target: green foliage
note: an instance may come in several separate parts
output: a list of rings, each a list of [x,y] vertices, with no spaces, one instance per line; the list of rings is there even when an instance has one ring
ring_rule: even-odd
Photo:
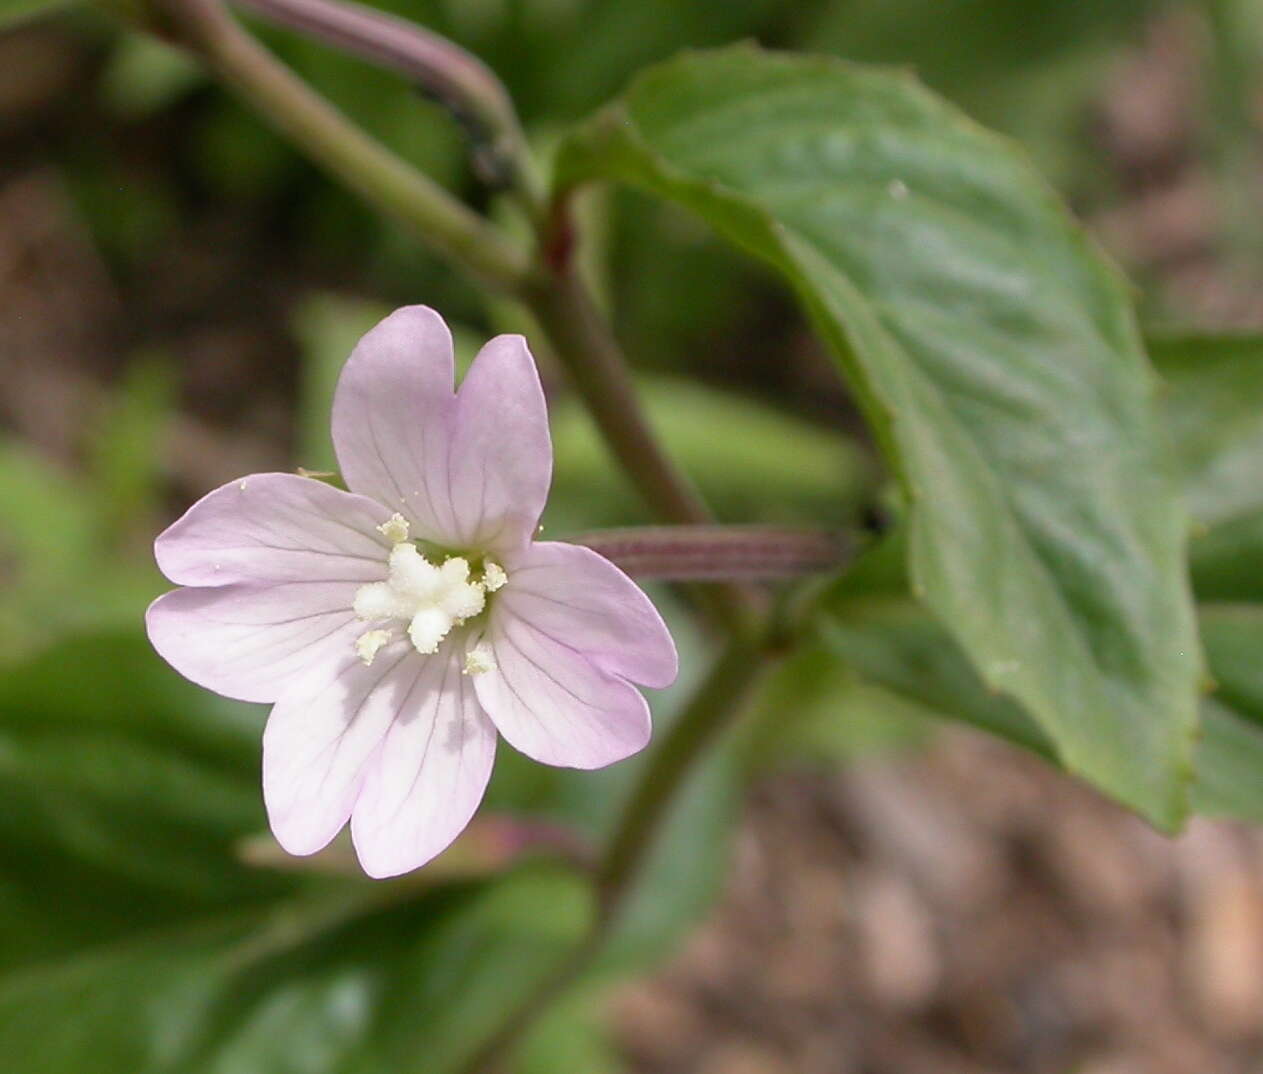
[[[1085,115],[1101,88],[1121,41],[1129,40],[1160,5],[1159,0],[1099,0],[1089,5],[1064,3],[1059,0],[1027,0],[1020,4],[978,0],[852,0],[822,6],[803,35],[803,47],[861,61],[905,66],[980,121],[1018,137],[1035,155],[1041,169],[1066,182],[1080,182],[1090,169],[1088,138],[1083,137]]]
[[[129,35],[122,38],[110,55],[109,62],[101,76],[100,89],[103,104],[116,114],[131,119],[150,115],[177,102],[184,94],[203,80],[204,74],[196,62],[185,53],[154,38],[136,35]]]
[[[840,525],[852,521],[874,483],[873,465],[859,446],[847,438],[727,391],[669,377],[642,377],[638,385],[643,403],[663,444],[723,518],[744,521],[816,521]],[[574,398],[563,399],[551,408],[556,461],[553,494],[546,523],[561,530],[647,521],[627,480],[617,472],[589,416]]]
[[[762,686],[745,727],[692,771],[608,946],[525,1042],[516,1074],[616,1074],[622,1067],[599,1022],[603,986],[671,954],[720,888],[744,778],[792,762],[836,763],[920,742],[934,717],[965,721],[1066,765],[1168,828],[1178,823],[1200,665],[1181,559],[1185,528],[1152,416],[1154,390],[1121,285],[1011,146],[993,138],[898,74],[736,48],[658,66],[562,145],[559,182],[614,178],[633,188],[586,209],[610,235],[612,316],[638,362],[645,405],[664,444],[725,521],[811,521],[853,529],[884,478],[866,445],[749,391],[801,345],[783,324],[786,286],[804,302],[845,374],[902,489],[897,530],[819,596],[808,637]],[[287,859],[269,843],[258,787],[262,709],[225,701],[187,684],[159,662],[137,630],[145,603],[163,587],[147,552],[162,515],[177,352],[161,350],[131,365],[84,437],[82,469],[65,471],[10,440],[0,446],[0,1068],[37,1074],[352,1074],[453,1072],[586,932],[592,911],[586,879],[557,863],[513,858],[462,874],[460,849],[413,877],[373,884],[350,872],[336,847],[312,863]],[[272,252],[257,263],[306,295],[286,308],[300,353],[295,463],[333,470],[327,423],[335,379],[355,340],[395,303],[422,300],[451,314],[462,369],[502,311],[321,178],[239,102],[202,89],[204,74],[165,44],[99,37],[97,103],[128,132],[122,139],[68,124],[61,168],[120,286],[142,286],[209,205]],[[698,4],[612,0],[392,0],[382,4],[474,49],[503,77],[541,144],[652,60],[750,35],[910,67],[972,115],[1023,137],[1042,163],[1078,191],[1090,179],[1069,135],[1114,43],[1156,4],[935,0]],[[1263,821],[1263,571],[1262,340],[1184,338],[1153,348],[1193,526],[1191,556],[1213,694],[1201,700],[1192,803],[1198,811]],[[441,183],[483,206],[457,127],[403,80],[286,33],[253,25],[269,46],[351,116]],[[483,816],[553,825],[590,850],[609,838],[645,757],[596,774],[542,768],[503,748]],[[548,534],[648,520],[575,398],[550,382],[556,461]],[[683,681],[653,700],[660,736],[710,655],[667,593],[658,593],[682,650]],[[0,0],[0,26],[64,6],[57,0]],[[777,281],[714,241],[715,231],[779,271]],[[140,305],[145,325],[188,319],[189,309]],[[214,261],[193,274],[208,304],[219,301]],[[731,387],[713,383],[757,348]],[[397,300],[348,299],[330,286]]]
[[[119,553],[120,526],[125,520],[110,497],[111,485],[99,485],[67,472],[14,442],[0,438],[0,562],[4,567],[4,584],[0,589],[0,671],[66,634],[135,620],[146,603],[161,590],[160,580],[152,565]],[[138,503],[148,501],[152,491],[143,475],[154,476],[153,455],[146,457],[144,470],[121,472],[114,465],[138,441],[149,442],[143,426],[121,428],[106,418],[94,443],[99,472]]]
[[[434,1074],[457,1070],[499,1022],[579,940],[590,921],[589,886],[571,870],[539,863],[473,881],[445,881],[442,866],[385,884],[322,871],[247,865],[242,844],[266,827],[257,782],[262,708],[222,700],[180,679],[154,655],[141,635],[77,635],[0,676],[0,1051],[15,1068],[49,1074],[115,1074],[119,1071],[360,1074],[418,1069]],[[722,875],[740,773],[734,752],[721,751],[699,770],[668,822],[645,879],[595,973],[529,1042],[528,1059],[539,1069],[587,1071],[604,1052],[591,1012],[596,986],[663,956],[710,901]],[[644,758],[604,773],[569,772],[532,764],[503,749],[487,810],[557,821],[597,840],[610,828]],[[695,671],[704,663],[686,626],[676,631]],[[659,698],[663,726],[688,682]]]
[[[800,645],[767,676],[753,702],[748,730],[742,746],[750,769],[756,773],[805,766],[812,767],[856,763],[880,753],[909,748],[923,742],[932,717],[940,714],[905,695],[885,688],[858,673],[856,664],[843,662],[832,645],[815,641]]]
[[[1183,575],[1184,518],[1156,428],[1152,377],[1137,339],[1123,286],[1012,147],[975,127],[901,75],[743,48],[689,56],[653,69],[563,147],[557,168],[562,187],[595,178],[616,178],[687,205],[734,242],[772,264],[796,288],[862,401],[907,496],[910,564],[914,589],[948,626],[990,685],[1020,699],[1055,741],[1064,763],[1167,828],[1177,826],[1183,815],[1199,666],[1191,607]]]
[[[843,579],[822,606],[821,637],[839,657],[873,681],[945,719],[961,720],[1053,760],[1056,752],[1047,735],[1015,701],[986,687],[948,632],[910,599],[896,595],[852,595]],[[1202,610],[1201,625],[1209,663],[1220,689],[1201,703],[1202,731],[1196,748],[1192,803],[1196,812],[1263,822],[1263,784],[1257,776],[1263,761],[1263,691],[1257,675],[1257,655],[1263,639],[1263,608],[1209,605]]]
[[[1263,599],[1263,479],[1263,412],[1258,404],[1263,395],[1263,339],[1256,336],[1202,338],[1188,337],[1155,340],[1150,346],[1157,366],[1166,383],[1168,426],[1183,466],[1187,500],[1195,524],[1190,552],[1195,588],[1202,599],[1224,600]]]
[[[8,26],[20,23],[70,6],[75,0],[0,0],[0,32]]]
[[[1263,822],[1263,783],[1257,776],[1263,761],[1263,678],[1257,656],[1263,644],[1263,614],[1258,577],[1263,555],[1263,506],[1256,476],[1263,471],[1263,432],[1256,403],[1263,384],[1263,347],[1256,338],[1186,338],[1154,342],[1151,352],[1168,388],[1163,392],[1165,425],[1175,446],[1185,490],[1198,529],[1193,554],[1195,587],[1203,601],[1198,618],[1214,693],[1201,702],[1202,734],[1197,747],[1193,805],[1198,812]],[[987,688],[946,630],[910,599],[900,563],[900,537],[878,547],[830,588],[822,604],[821,635],[840,657],[880,684],[947,717],[961,719],[1046,756],[1056,754],[1049,738],[1015,699]]]
[[[120,542],[138,533],[147,538],[154,530],[159,514],[158,494],[165,474],[164,458],[175,397],[173,372],[164,354],[148,354],[133,360],[96,424],[88,443],[88,477],[99,502],[107,540]]]

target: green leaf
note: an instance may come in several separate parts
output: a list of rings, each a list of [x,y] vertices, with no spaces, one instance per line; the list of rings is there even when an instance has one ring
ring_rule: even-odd
[[[259,712],[192,687],[159,661],[140,635],[129,634],[81,635],[51,648],[0,676],[0,970],[84,944],[100,944],[125,936],[141,924],[157,928],[190,913],[234,905],[277,890],[276,876],[247,870],[232,851],[236,840],[265,825],[257,786]]]
[[[0,0],[0,30],[25,21],[69,7],[76,0]]]
[[[577,940],[589,913],[578,878],[553,871],[529,869],[470,892],[442,891],[411,899],[405,886],[368,886],[357,896],[305,897],[146,934],[101,951],[0,978],[0,1049],[13,1069],[51,1074],[229,1074],[388,1074],[411,1069],[443,1074],[456,1070],[505,1011],[521,1001]]]
[[[823,641],[840,657],[875,683],[943,718],[963,721],[1051,760],[1056,752],[1050,739],[1016,702],[986,687],[950,635],[910,599],[895,592],[846,596],[843,587],[837,586],[818,623]],[[1211,605],[1201,608],[1201,627],[1211,670],[1218,684],[1217,693],[1201,701],[1202,735],[1196,749],[1192,804],[1197,813],[1263,822],[1263,677],[1257,655],[1263,648],[1263,606]]]
[[[809,21],[804,44],[814,51],[825,51],[866,62],[899,64],[915,70],[920,78],[987,125],[1014,135],[1037,155],[1041,166],[1082,189],[1085,178],[1093,176],[1092,143],[1083,118],[1099,99],[1119,52],[1160,5],[1154,0],[1098,0],[1091,4],[1067,4],[1058,0],[1024,0],[1019,4],[982,0],[851,0],[844,4],[824,3]]]
[[[1165,404],[1169,428],[1182,466],[1187,499],[1195,526],[1190,552],[1195,587],[1200,598],[1215,600],[1263,599],[1263,491],[1263,410],[1257,403],[1263,396],[1263,336],[1205,337],[1188,336],[1150,341],[1150,350],[1167,386]]]
[[[89,480],[101,518],[103,534],[116,545],[124,545],[128,537],[155,533],[167,432],[175,409],[174,363],[162,353],[136,355],[97,423],[87,444]]]
[[[237,852],[241,839],[265,826],[258,784],[258,741],[263,709],[225,701],[186,683],[161,663],[137,634],[76,638],[0,677],[0,1050],[6,1068],[50,1074],[274,1074],[291,1071],[360,1074],[416,1069],[452,1071],[575,943],[589,922],[589,895],[579,877],[541,866],[523,868],[487,883],[425,888],[425,873],[386,884],[248,867]]]
[[[1063,763],[1168,829],[1183,818],[1200,664],[1182,553],[1187,525],[1157,430],[1153,378],[1138,341],[1124,286],[1012,146],[973,125],[901,74],[738,48],[690,55],[652,69],[562,146],[557,167],[562,188],[596,178],[618,179],[694,209],[721,233],[774,267],[795,287],[853,386],[907,494],[910,568],[915,590],[949,629],[988,683],[1019,700],[1056,744]]]
[[[1254,719],[1246,717],[1212,697],[1205,700],[1202,707],[1203,737],[1197,749],[1197,776],[1193,791],[1194,806],[1197,812],[1216,817],[1233,817],[1263,825],[1263,730]]]
[[[141,607],[162,588],[158,573],[151,563],[136,563],[111,544],[106,526],[114,507],[100,490],[38,456],[28,445],[0,439],[0,556],[5,580],[0,589],[0,670],[29,656],[67,632],[137,621]]]
[[[756,773],[803,765],[850,763],[881,753],[923,743],[929,717],[938,713],[864,679],[853,667],[839,661],[832,647],[817,642],[800,645],[767,675],[753,702],[750,724],[743,746],[749,767]]]
[[[149,116],[172,105],[206,78],[206,73],[190,56],[155,37],[128,33],[118,40],[101,75],[100,90],[103,102],[113,113],[125,119],[137,119]]]
[[[180,679],[133,633],[70,638],[0,677],[0,1054],[13,1069],[51,1074],[299,1074],[384,1074],[417,1069],[432,1074],[455,1072],[583,935],[590,925],[591,893],[586,878],[538,862],[474,884],[427,870],[387,883],[305,869],[248,865],[243,846],[265,829],[258,770],[263,708],[223,700]],[[589,1017],[597,987],[668,952],[720,887],[737,800],[739,769],[732,750],[718,750],[700,767],[671,813],[615,940],[528,1050],[531,1064],[561,1074],[615,1067]],[[489,808],[559,820],[599,838],[609,831],[645,758],[601,772],[563,771],[534,764],[502,749]],[[687,680],[655,697],[660,733],[690,688]],[[703,642],[680,623],[675,626],[686,656]]]

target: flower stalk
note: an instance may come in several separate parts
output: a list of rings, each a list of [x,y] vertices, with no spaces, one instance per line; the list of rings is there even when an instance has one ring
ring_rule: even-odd
[[[819,529],[762,526],[691,525],[687,526],[642,527],[592,532],[569,538],[570,542],[592,548],[635,578],[674,581],[751,581],[789,578],[836,568],[850,553],[850,543],[842,532]]]

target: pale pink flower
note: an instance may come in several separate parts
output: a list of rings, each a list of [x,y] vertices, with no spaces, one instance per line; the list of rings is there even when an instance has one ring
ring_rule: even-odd
[[[533,541],[551,480],[551,448],[544,397],[531,354],[521,336],[499,336],[485,345],[456,393],[450,332],[435,311],[415,305],[396,312],[362,338],[341,374],[333,407],[332,436],[348,493],[314,479],[285,473],[256,474],[208,493],[155,541],[156,561],[177,589],[157,599],[146,614],[150,639],[161,655],[192,681],[237,700],[274,703],[263,737],[263,793],[272,830],[283,848],[298,855],[319,851],[350,820],[352,838],[365,871],[380,878],[415,869],[441,851],[465,828],[483,795],[492,767],[497,731],[516,749],[545,764],[592,769],[640,751],[650,737],[649,707],[633,683],[662,688],[675,679],[678,659],[669,633],[650,601],[617,567],[584,546]]]

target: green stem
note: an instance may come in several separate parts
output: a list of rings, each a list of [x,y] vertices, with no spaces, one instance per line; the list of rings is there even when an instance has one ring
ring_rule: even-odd
[[[509,1012],[502,1024],[462,1069],[465,1074],[487,1074],[500,1070],[537,1019],[591,965],[615,927],[627,896],[634,891],[645,861],[689,771],[707,748],[740,715],[741,705],[765,667],[769,647],[763,633],[737,632],[664,739],[655,747],[620,815],[619,822],[596,870],[598,905],[592,929],[564,961],[516,1008]]]
[[[664,522],[680,525],[708,525],[715,519],[687,478],[674,466],[651,429],[619,345],[580,277],[566,264],[533,277],[520,294],[552,342],[556,354],[593,417],[609,449],[655,515]],[[758,602],[755,594],[739,585],[726,583],[695,587],[694,594],[718,626],[742,629]]]
[[[768,654],[767,639],[742,632],[733,636],[681,715],[655,749],[623,809],[620,820],[597,869],[597,886],[601,921],[613,921],[627,894],[634,889],[636,877],[655,838],[691,767],[718,735],[738,717],[744,700],[763,671]]]
[[[712,516],[692,485],[678,472],[662,450],[640,406],[623,354],[585,287],[575,273],[567,271],[534,279],[522,296],[549,337],[574,386],[588,406],[614,456],[634,480],[643,497],[662,521],[675,524],[699,524],[713,522]]]
[[[339,110],[310,88],[238,26],[217,0],[178,0],[170,5],[178,39],[194,50],[223,81],[233,86],[259,111],[332,174],[374,206],[410,225],[423,241],[485,281],[511,293],[519,289],[531,270],[526,252],[508,243],[489,223],[352,124]]]

